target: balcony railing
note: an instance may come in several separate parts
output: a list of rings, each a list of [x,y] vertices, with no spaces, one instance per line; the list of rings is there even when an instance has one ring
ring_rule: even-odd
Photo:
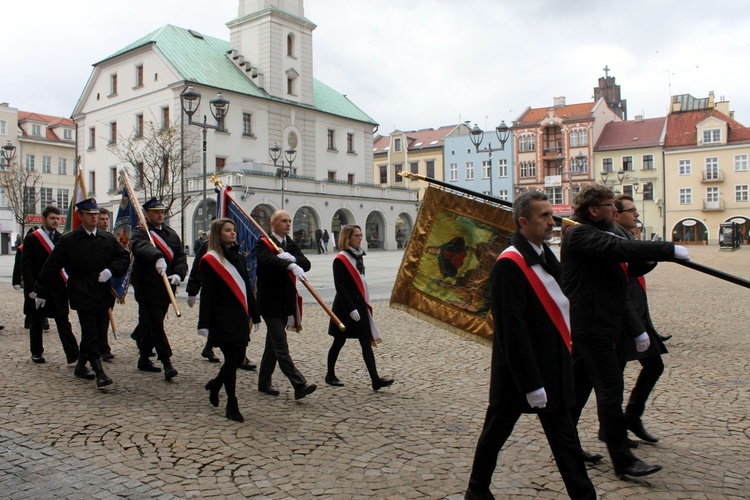
[[[719,170],[702,170],[701,182],[705,183],[722,182],[724,181],[723,171]]]
[[[715,211],[724,210],[724,202],[722,198],[715,200],[703,200],[703,211]]]

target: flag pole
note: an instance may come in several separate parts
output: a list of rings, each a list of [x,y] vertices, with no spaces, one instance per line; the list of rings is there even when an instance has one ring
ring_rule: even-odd
[[[108,311],[108,315],[113,335],[114,335],[114,339],[117,340],[116,328],[115,327],[115,322],[113,314],[113,309],[109,307]]]
[[[301,282],[302,283],[337,326],[343,332],[346,328],[345,326],[314,289],[307,279]],[[235,205],[260,234],[272,244],[277,254],[282,252],[276,243],[254,219],[241,208],[235,201]],[[211,180],[220,190],[224,184],[214,175]],[[226,196],[230,196],[228,192]]]
[[[142,224],[152,246],[156,247],[151,234],[147,227],[147,223],[142,210],[138,202],[126,171],[124,168],[121,172],[121,178],[124,186],[127,191],[133,207],[134,208],[141,223]],[[181,313],[178,307],[171,285],[168,280],[166,274],[162,274],[163,281],[167,291],[170,301],[172,304],[177,317],[181,317]]]

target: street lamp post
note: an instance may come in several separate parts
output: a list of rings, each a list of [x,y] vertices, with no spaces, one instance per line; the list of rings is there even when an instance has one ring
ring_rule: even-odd
[[[646,239],[647,236],[645,222],[645,202],[646,201],[642,200],[643,213],[641,213],[640,221],[642,230],[641,231],[641,239]],[[636,194],[640,194],[639,193],[641,187],[640,182],[636,179],[633,183],[633,188]]]
[[[6,144],[2,148],[2,156],[5,162],[5,166],[9,168],[11,160],[15,157],[16,147],[12,145],[9,139]]]
[[[291,147],[284,151],[284,158],[281,157],[281,146],[280,148],[276,142],[274,145],[269,148],[269,153],[276,169],[276,175],[281,181],[281,209],[284,209],[284,190],[285,186],[284,179],[288,177],[291,173],[293,162],[296,159],[297,151]],[[277,165],[278,159],[281,159],[281,166]],[[288,165],[283,162],[285,158]]]
[[[188,124],[197,126],[202,128],[202,162],[203,184],[203,195],[202,199],[203,211],[203,231],[207,231],[209,222],[207,202],[207,174],[206,169],[207,141],[207,129],[225,131],[224,124],[224,120],[228,112],[229,105],[229,101],[219,92],[215,98],[209,101],[210,105],[211,113],[216,121],[216,125],[207,124],[207,117],[204,113],[202,123],[192,121],[193,116],[199,108],[201,100],[201,94],[190,85],[180,94],[180,99],[182,110],[188,117]]]
[[[504,145],[507,141],[510,135],[510,129],[503,120],[500,125],[495,128],[496,135],[500,143],[500,148],[492,148],[491,142],[488,142],[488,147],[481,150],[479,149],[484,137],[484,133],[476,123],[470,131],[470,138],[475,147],[477,153],[484,152],[488,154],[489,183],[490,191],[490,195],[494,196],[492,185],[492,153],[496,151],[504,151]]]

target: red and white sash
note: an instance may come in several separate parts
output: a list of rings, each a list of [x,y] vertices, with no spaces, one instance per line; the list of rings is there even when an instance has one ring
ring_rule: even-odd
[[[221,255],[214,251],[208,251],[202,258],[201,264],[205,263],[210,266],[225,283],[229,287],[233,294],[242,305],[247,316],[249,314],[248,307],[247,287],[244,280],[238,270],[226,260],[222,261]]]
[[[571,352],[572,346],[571,340],[569,311],[570,305],[568,298],[564,295],[557,281],[539,265],[529,266],[523,257],[514,246],[510,246],[499,256],[498,260],[505,258],[514,261],[523,272],[543,306],[549,317],[559,332],[569,352]]]
[[[41,228],[40,228],[32,232],[35,236],[40,242],[47,252],[49,254],[51,254],[55,246],[50,238],[48,233]],[[68,279],[68,275],[64,269],[61,269],[60,273],[64,281],[67,283]]]
[[[298,332],[302,330],[302,298],[296,289],[296,278],[293,273],[289,270],[288,275],[294,286],[296,295],[295,308],[295,313],[288,318],[287,327],[288,330],[294,330]],[[259,240],[264,243],[271,251],[274,255],[278,255],[280,253],[280,247],[271,242],[268,238],[263,237]]]
[[[647,291],[646,285],[646,281],[644,276],[637,276],[636,278],[639,283],[645,292]],[[627,280],[631,277],[629,273],[629,267],[627,263],[621,263],[621,266],[625,274]]]
[[[358,288],[360,293],[364,299],[368,310],[368,319],[370,324],[371,334],[371,343],[374,345],[381,342],[381,339],[373,318],[372,308],[369,302],[369,291],[365,277],[356,269],[356,260],[346,252],[342,251],[335,257],[343,262]]]
[[[153,230],[149,230],[155,245],[165,256],[169,263],[172,263],[174,256],[174,252],[164,240]]]

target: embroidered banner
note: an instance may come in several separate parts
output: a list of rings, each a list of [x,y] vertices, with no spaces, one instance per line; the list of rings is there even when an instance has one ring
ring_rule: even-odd
[[[257,230],[248,220],[243,211],[237,204],[233,197],[229,193],[231,186],[226,186],[221,189],[217,190],[218,194],[217,199],[217,217],[225,217],[234,221],[237,227],[237,242],[240,247],[240,254],[244,257],[247,270],[252,289],[255,289],[255,282],[257,265],[255,247],[261,236]]]
[[[137,213],[127,193],[127,189],[123,188],[122,195],[113,228],[113,234],[126,249],[130,252],[130,240],[134,229],[140,225]],[[128,290],[130,282],[130,275],[132,268],[132,253],[131,255],[131,262],[126,273],[122,276],[118,278],[112,277],[110,281],[113,293],[116,295],[119,303],[124,303]]]

